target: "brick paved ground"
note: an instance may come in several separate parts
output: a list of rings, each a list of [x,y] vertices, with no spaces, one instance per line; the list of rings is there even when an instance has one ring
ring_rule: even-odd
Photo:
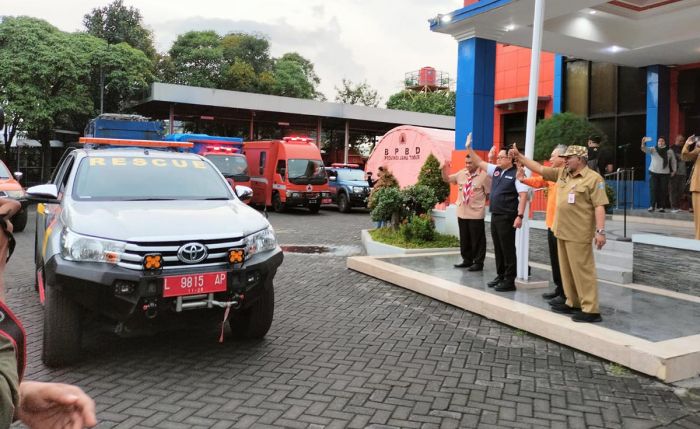
[[[33,227],[18,235],[18,251],[8,266],[9,302],[24,321],[29,334],[29,378],[78,384],[96,399],[101,427],[110,428],[349,427],[404,427],[408,428],[507,427],[610,428],[700,427],[699,403],[674,395],[674,387],[611,365],[601,360],[346,269],[344,256],[288,254],[276,280],[276,313],[272,329],[264,341],[217,344],[217,329],[200,329],[145,338],[119,339],[107,334],[92,335],[86,343],[86,361],[68,369],[50,370],[40,363],[42,311],[33,288],[32,261]],[[313,244],[340,246],[343,253],[359,250],[359,229],[371,226],[366,213],[343,214],[324,209],[318,216],[300,212],[270,215],[282,244]]]

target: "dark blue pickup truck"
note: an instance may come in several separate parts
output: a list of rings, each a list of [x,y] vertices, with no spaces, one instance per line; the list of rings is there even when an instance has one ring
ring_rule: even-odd
[[[369,194],[371,189],[365,177],[365,172],[353,164],[332,164],[332,167],[326,167],[331,193],[331,197],[334,204],[337,204],[340,212],[346,213],[350,212],[353,207],[367,208]]]

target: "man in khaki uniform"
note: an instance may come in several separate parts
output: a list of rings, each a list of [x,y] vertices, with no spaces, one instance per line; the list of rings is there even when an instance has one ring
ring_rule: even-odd
[[[564,304],[552,305],[553,311],[573,315],[572,320],[576,322],[602,322],[599,310],[597,280],[595,264],[591,242],[595,240],[596,248],[601,249],[606,243],[605,228],[605,205],[609,204],[605,191],[605,184],[600,174],[587,167],[587,148],[580,146],[569,146],[563,156],[566,158],[566,168],[557,168],[545,167],[534,161],[526,158],[515,149],[511,149],[511,155],[531,170],[539,174],[546,180],[556,182],[557,186],[557,203],[553,231],[558,240],[558,253],[563,284],[567,299]]]
[[[690,190],[694,215],[695,235],[695,239],[700,240],[700,155],[700,139],[694,135],[691,135],[686,141],[681,152],[681,157],[683,161],[690,161],[694,163],[693,172],[690,181]]]
[[[465,159],[466,167],[449,176],[450,163],[446,161],[442,169],[442,177],[445,182],[458,185],[457,210],[460,244],[460,251],[462,258],[462,262],[454,266],[458,268],[465,268],[469,271],[482,271],[486,254],[485,215],[486,197],[491,187],[491,179],[484,170],[479,170],[468,152]]]

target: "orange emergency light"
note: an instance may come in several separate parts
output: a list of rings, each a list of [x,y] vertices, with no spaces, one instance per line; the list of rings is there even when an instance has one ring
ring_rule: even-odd
[[[188,142],[162,141],[146,140],[122,139],[91,137],[79,137],[79,143],[84,144],[112,145],[117,146],[141,147],[164,148],[192,148],[194,143]]]

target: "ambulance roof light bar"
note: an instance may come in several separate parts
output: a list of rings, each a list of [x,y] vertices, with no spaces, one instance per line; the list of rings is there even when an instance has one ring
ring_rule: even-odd
[[[189,142],[164,141],[146,140],[123,139],[91,137],[79,137],[79,143],[84,144],[90,144],[110,146],[146,147],[155,148],[180,148],[187,149],[193,147],[193,143]]]
[[[312,138],[306,137],[284,137],[283,140],[287,142],[312,142],[313,140]]]

